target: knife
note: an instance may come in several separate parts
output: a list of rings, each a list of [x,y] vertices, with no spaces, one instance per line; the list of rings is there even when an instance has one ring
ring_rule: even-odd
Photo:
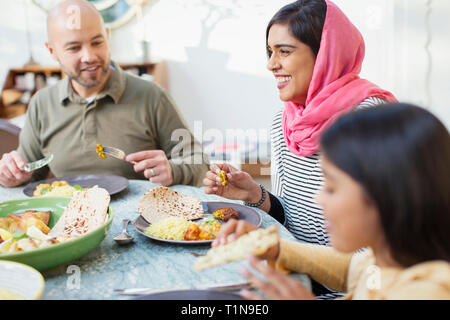
[[[193,288],[182,288],[160,289],[141,288],[121,289],[114,289],[114,293],[115,292],[122,295],[142,295],[156,293],[175,291],[184,290],[209,290],[223,292],[236,291],[242,289],[251,287],[250,282],[243,282],[243,283],[223,285],[206,286],[202,286]]]
[[[29,163],[28,163],[23,167],[22,171],[30,172],[38,169],[43,167],[48,164],[53,160],[53,154],[50,154],[50,155],[42,159]]]

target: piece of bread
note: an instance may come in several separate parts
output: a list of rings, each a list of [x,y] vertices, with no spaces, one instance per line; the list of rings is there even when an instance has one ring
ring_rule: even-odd
[[[196,198],[180,194],[172,189],[163,186],[159,186],[148,191],[140,200],[138,207],[138,211],[146,221],[152,224],[169,217],[181,217],[190,220],[195,220],[203,217],[204,213],[203,207],[201,201]]]
[[[199,271],[212,267],[243,259],[250,253],[254,255],[262,255],[270,248],[279,242],[278,228],[273,225],[266,229],[259,228],[244,235],[234,241],[221,246],[215,247],[210,249],[205,256],[198,257],[194,265],[194,270]]]
[[[94,187],[87,190],[79,191],[75,191],[74,194],[61,217],[49,233],[49,236],[64,239],[70,239],[80,236],[98,228],[107,220],[108,214],[107,213],[110,201],[110,196],[107,190],[98,187]]]

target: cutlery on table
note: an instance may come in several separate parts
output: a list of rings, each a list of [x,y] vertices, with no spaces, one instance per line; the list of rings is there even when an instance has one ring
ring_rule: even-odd
[[[50,154],[50,155],[42,159],[29,163],[26,164],[22,169],[22,171],[30,172],[38,169],[44,167],[44,166],[49,164],[53,159],[53,154]]]
[[[181,288],[159,289],[142,288],[120,289],[114,289],[114,293],[115,292],[122,295],[143,295],[147,294],[167,292],[183,290],[209,290],[223,292],[236,291],[242,289],[250,288],[251,286],[250,282],[243,282],[236,284],[217,285],[209,286],[201,286],[193,288]]]
[[[127,233],[127,225],[129,224],[130,220],[128,219],[123,219],[124,227],[123,225],[123,230],[121,234],[113,238],[119,245],[122,245],[130,243],[134,240],[134,237]]]
[[[115,147],[103,146],[103,153],[110,156],[121,160],[125,160],[126,155],[124,151]],[[137,163],[133,161],[132,163],[135,164]]]
[[[203,254],[191,251],[190,254],[194,255],[192,256],[198,257],[205,256],[205,254]]]

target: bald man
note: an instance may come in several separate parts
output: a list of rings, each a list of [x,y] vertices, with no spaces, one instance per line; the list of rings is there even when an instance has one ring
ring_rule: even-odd
[[[24,127],[20,135],[20,144],[17,150],[3,155],[0,161],[0,184],[6,187],[15,187],[28,181],[45,179],[50,171],[57,177],[81,174],[116,174],[132,179],[145,179],[167,186],[174,184],[201,185],[203,177],[208,170],[207,161],[201,147],[186,126],[173,101],[165,91],[156,85],[125,72],[110,59],[109,30],[105,28],[102,17],[92,4],[83,0],[69,0],[60,3],[49,12],[47,20],[48,41],[45,45],[54,60],[58,62],[62,70],[67,76],[53,86],[42,89],[35,94],[30,102]],[[97,143],[122,149],[128,154],[125,161],[109,158],[102,160],[96,154]],[[35,161],[54,153],[54,159],[49,165],[32,173],[21,171],[26,162]]]
[[[47,26],[48,40],[45,44],[53,58],[60,64],[62,70],[71,80],[71,84],[75,92],[79,94],[82,98],[89,98],[98,94],[104,87],[110,76],[110,53],[108,40],[109,36],[109,29],[105,28],[101,15],[92,4],[86,1],[74,0],[62,2],[51,10],[47,17]]]

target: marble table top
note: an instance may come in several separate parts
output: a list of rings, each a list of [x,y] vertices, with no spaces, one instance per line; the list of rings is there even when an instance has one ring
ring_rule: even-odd
[[[196,258],[190,252],[204,253],[209,249],[209,245],[176,245],[150,239],[140,234],[134,229],[133,224],[138,216],[137,207],[140,198],[150,189],[158,185],[148,181],[136,180],[130,180],[128,188],[116,195],[112,195],[110,204],[114,213],[114,219],[107,235],[98,247],[79,259],[68,264],[43,272],[45,280],[45,289],[42,299],[130,299],[131,297],[117,294],[113,289],[136,288],[167,289],[180,288],[191,288],[223,284],[234,284],[247,281],[238,271],[242,266],[248,265],[246,261],[235,262],[219,267],[206,270],[199,273],[193,270],[193,265]],[[214,195],[206,195],[202,188],[180,185],[170,187],[182,194],[196,197],[203,201],[224,201],[242,203],[238,201],[233,201]],[[122,220],[126,218],[132,220],[128,227],[128,232],[135,237],[134,243],[124,246],[118,246],[112,238],[121,233],[123,225]],[[289,240],[295,240],[283,225],[261,210],[257,209],[262,215],[261,227],[266,227],[276,224],[280,233],[280,237]],[[11,188],[0,187],[0,201],[6,201],[27,198],[23,193],[23,187]],[[304,274],[294,274],[295,278],[301,281],[306,287],[310,289],[310,279]]]

